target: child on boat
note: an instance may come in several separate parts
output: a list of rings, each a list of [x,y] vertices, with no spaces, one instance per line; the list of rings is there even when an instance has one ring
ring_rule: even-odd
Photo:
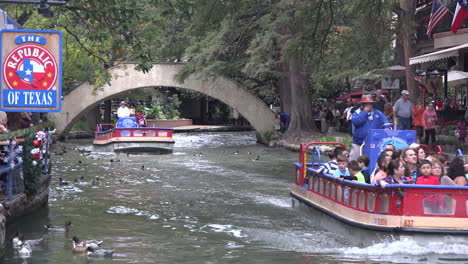
[[[343,177],[344,179],[351,180],[357,180],[357,181],[362,183],[366,183],[365,177],[362,172],[361,169],[360,165],[358,161],[357,161],[354,160],[349,162],[348,168],[351,176],[347,176]]]
[[[338,178],[346,176],[350,176],[350,174],[348,168],[348,161],[346,157],[343,155],[341,154],[337,156],[337,161],[338,169],[334,171],[333,176],[336,178]]]
[[[430,161],[426,160],[422,160],[420,163],[419,172],[420,172],[420,176],[416,179],[416,184],[433,185],[440,185],[440,182],[438,177],[431,175],[432,173],[432,165]]]
[[[319,167],[318,172],[318,173],[323,174],[328,174],[333,175],[334,172],[338,169],[338,165],[336,160],[338,155],[348,156],[349,155],[346,149],[341,146],[337,146],[334,150],[329,156],[330,160],[329,162],[325,163]]]
[[[370,172],[368,167],[370,163],[370,160],[368,156],[364,155],[360,156],[359,156],[357,160],[359,165],[361,174],[363,175],[366,183],[370,183]]]

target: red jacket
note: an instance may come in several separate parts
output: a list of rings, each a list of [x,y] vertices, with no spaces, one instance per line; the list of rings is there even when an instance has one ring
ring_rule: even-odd
[[[417,178],[416,183],[416,184],[429,185],[440,185],[440,181],[438,177],[429,175],[430,176],[421,176]]]

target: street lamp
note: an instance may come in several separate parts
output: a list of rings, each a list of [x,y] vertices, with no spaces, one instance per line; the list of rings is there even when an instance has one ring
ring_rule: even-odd
[[[45,17],[53,17],[53,13],[50,9],[51,4],[52,5],[64,5],[66,4],[68,0],[0,0],[0,3],[6,3],[27,4],[36,4],[37,10],[38,8],[38,13]]]

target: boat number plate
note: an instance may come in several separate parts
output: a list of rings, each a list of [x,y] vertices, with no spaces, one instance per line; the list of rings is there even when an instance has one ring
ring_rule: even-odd
[[[387,219],[383,218],[374,218],[374,224],[381,225],[387,225]]]
[[[413,227],[413,224],[414,220],[406,219],[405,219],[403,223],[403,226],[406,227]]]

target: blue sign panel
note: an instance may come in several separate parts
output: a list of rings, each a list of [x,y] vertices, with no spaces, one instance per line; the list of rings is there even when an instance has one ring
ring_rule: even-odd
[[[2,99],[5,100],[1,103],[5,106],[10,107],[16,106],[28,108],[37,107],[56,107],[57,103],[56,96],[57,91],[53,90],[45,91],[23,90],[19,90],[5,89],[3,91],[3,95]]]
[[[50,30],[18,30],[1,30],[0,37],[2,47],[0,56],[2,59],[0,105],[0,110],[14,112],[57,112],[61,110],[62,82],[62,35],[60,31]]]
[[[378,157],[381,151],[389,144],[393,145],[397,149],[405,148],[412,144],[416,142],[416,134],[414,130],[402,130],[380,129],[371,129],[368,134],[364,141],[363,154],[369,156],[370,160],[369,168],[371,172],[375,169]]]

